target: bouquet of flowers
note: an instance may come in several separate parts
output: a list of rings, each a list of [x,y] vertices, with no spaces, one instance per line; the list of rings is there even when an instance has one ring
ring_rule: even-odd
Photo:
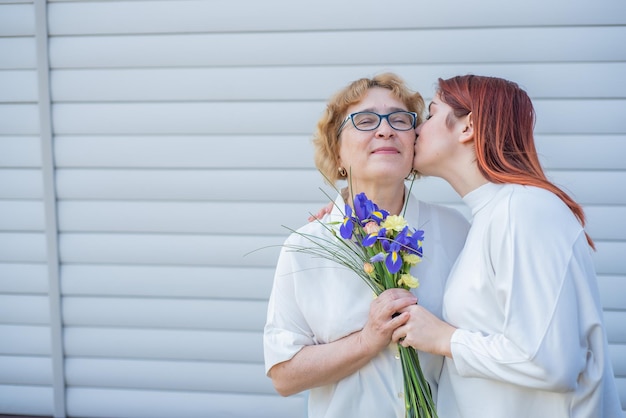
[[[410,228],[402,215],[391,215],[366,197],[363,192],[354,196],[354,211],[350,205],[345,205],[344,218],[339,227],[339,238],[332,223],[323,225],[332,234],[332,238],[321,238],[317,236],[310,236],[295,231],[314,244],[313,247],[298,247],[291,250],[307,253],[335,261],[352,270],[361,277],[377,296],[387,289],[394,288],[410,289],[419,286],[418,280],[410,274],[410,268],[422,260],[422,244],[424,237],[424,231]],[[398,344],[404,378],[406,410],[409,418],[429,418],[437,416],[429,385],[422,373],[417,353],[412,347],[406,348]]]

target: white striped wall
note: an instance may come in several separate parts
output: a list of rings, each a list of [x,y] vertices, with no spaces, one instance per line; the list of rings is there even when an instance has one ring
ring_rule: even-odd
[[[277,246],[247,254],[261,247],[279,245],[287,233],[281,225],[297,227],[326,200],[312,162],[311,133],[328,97],[350,80],[388,70],[395,71],[429,99],[437,78],[470,73],[508,77],[525,87],[536,104],[538,148],[551,178],[569,190],[584,206],[597,247],[596,259],[615,374],[626,410],[626,126],[623,122],[626,111],[626,4],[622,0],[505,2],[482,0],[457,8],[458,3],[403,0],[384,4],[366,0],[299,2],[283,0],[183,1],[52,1],[0,1],[0,414],[21,414],[119,418],[198,417],[305,417],[305,396],[279,398],[263,372],[261,339]],[[421,179],[414,189],[421,197],[465,210],[450,187],[438,179]],[[45,109],[51,109],[53,149],[47,154]],[[42,12],[49,29],[43,53],[35,34],[42,33]],[[58,260],[45,233],[58,238]],[[41,83],[49,83],[50,102],[42,92]],[[55,279],[55,262],[61,266]]]

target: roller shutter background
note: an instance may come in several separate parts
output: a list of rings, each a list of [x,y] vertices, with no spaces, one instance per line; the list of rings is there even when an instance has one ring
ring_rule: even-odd
[[[305,417],[306,395],[280,398],[263,372],[262,329],[278,248],[288,232],[281,225],[297,227],[326,201],[323,183],[312,162],[311,134],[329,96],[352,79],[393,70],[430,100],[437,78],[469,73],[499,76],[515,80],[529,92],[537,109],[536,138],[548,175],[584,205],[588,218],[588,231],[597,243],[596,261],[612,359],[622,401],[626,409],[626,116],[626,5],[623,1],[533,0],[509,4],[494,0],[478,0],[471,5],[450,1],[335,1],[297,2],[285,0],[134,1],[0,1],[0,414],[125,418],[194,417]],[[418,182],[413,191],[424,200],[442,203],[468,213],[453,190],[442,180],[426,178]]]

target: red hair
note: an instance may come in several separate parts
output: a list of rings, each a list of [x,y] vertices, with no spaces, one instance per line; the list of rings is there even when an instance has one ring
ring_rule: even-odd
[[[557,195],[570,209],[584,228],[585,217],[582,207],[578,204],[566,193],[547,179],[539,160],[536,150],[533,133],[535,122],[535,112],[531,101],[526,92],[513,82],[499,78],[470,75],[452,77],[446,80],[439,78],[438,83],[438,92],[442,101],[452,107],[455,116],[459,118],[470,113],[474,128],[474,141],[476,157],[479,170],[488,181],[495,183],[515,183],[543,188]],[[594,244],[589,235],[585,233],[590,246],[595,249]]]

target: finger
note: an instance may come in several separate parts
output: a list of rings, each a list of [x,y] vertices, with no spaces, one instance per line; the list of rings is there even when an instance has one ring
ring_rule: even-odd
[[[390,289],[385,291],[377,298],[380,303],[387,305],[392,304],[397,302],[401,304],[407,303],[411,304],[415,304],[417,301],[417,297],[410,292],[406,290],[398,288]]]
[[[380,297],[381,296],[393,298],[410,297],[416,297],[411,292],[405,289],[401,288],[390,288],[381,293]]]
[[[408,313],[404,312],[405,313],[399,313],[394,315],[391,320],[390,320],[388,325],[390,329],[397,329],[402,326],[403,326],[407,323],[410,318],[410,316]]]
[[[408,316],[407,306],[414,306],[414,302],[409,299],[403,299],[401,300],[395,300],[389,303],[379,305],[373,308],[372,312],[377,316],[384,319],[395,318],[405,312]]]
[[[404,297],[405,298],[396,299],[386,305],[390,313],[395,313],[402,312],[406,308],[415,305],[418,299],[412,296]]]
[[[402,342],[402,340],[406,337],[406,333],[403,326],[399,326],[401,327],[396,328],[392,334],[392,342],[397,343]]]

